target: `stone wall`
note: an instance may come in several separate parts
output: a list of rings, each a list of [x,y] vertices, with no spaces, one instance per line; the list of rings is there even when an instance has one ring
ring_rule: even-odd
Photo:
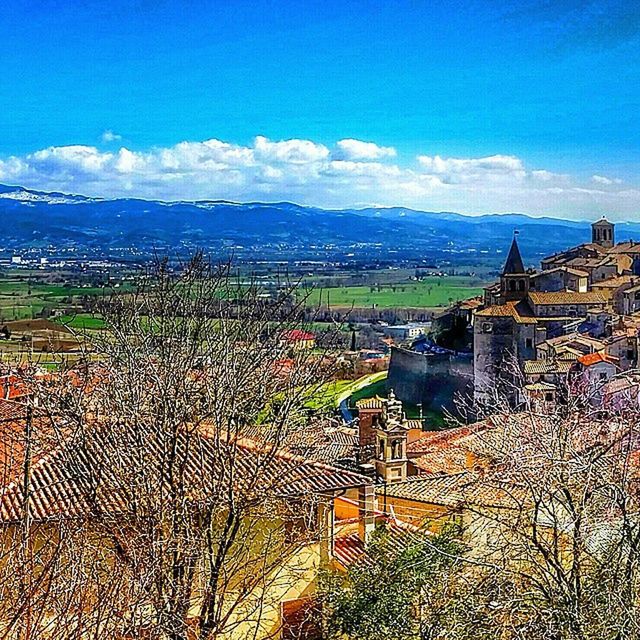
[[[453,398],[456,392],[473,393],[473,360],[471,354],[424,354],[398,347],[392,347],[391,357],[387,385],[387,389],[393,389],[397,397],[404,402],[415,405],[422,404],[423,409],[438,411],[443,409],[454,410]]]

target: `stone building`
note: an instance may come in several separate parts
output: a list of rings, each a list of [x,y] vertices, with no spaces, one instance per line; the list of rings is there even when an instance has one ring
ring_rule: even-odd
[[[545,383],[553,384],[566,374],[571,364],[587,354],[601,353],[603,358],[616,361],[622,372],[638,365],[638,342],[640,317],[640,244],[632,241],[615,244],[615,226],[603,217],[592,225],[591,241],[542,259],[540,272],[525,269],[516,238],[512,242],[499,282],[485,288],[484,307],[476,311],[473,318],[474,340],[474,390],[476,400],[481,402],[503,383],[511,385],[514,401],[524,396],[516,391],[517,386]]]

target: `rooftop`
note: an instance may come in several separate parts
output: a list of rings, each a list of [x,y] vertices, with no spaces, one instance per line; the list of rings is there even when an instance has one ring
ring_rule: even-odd
[[[601,351],[602,352],[597,352],[583,355],[578,358],[578,362],[584,366],[590,366],[599,363],[604,362],[614,364],[616,359],[612,357]]]
[[[557,292],[529,292],[529,298],[533,305],[577,305],[588,304],[593,305],[605,303],[605,299],[598,292],[583,292],[559,291]]]
[[[124,470],[136,467],[136,461],[126,459],[136,453],[116,444],[104,428],[96,427],[80,442],[70,438],[33,463],[29,496],[29,507],[32,518],[36,521],[87,517],[97,512],[114,515],[127,513],[132,507],[130,474]],[[246,439],[235,442],[235,476],[231,478],[223,450],[227,446],[197,432],[189,434],[179,432],[177,447],[182,458],[184,478],[189,484],[189,497],[196,502],[217,495],[231,483],[264,493],[285,497],[328,492],[370,484],[370,479],[357,473],[283,451],[274,451]],[[21,482],[13,481],[0,490],[0,523],[20,522],[23,518],[25,498]],[[161,466],[163,460],[161,437],[150,428],[144,437],[151,474],[155,465]],[[120,456],[120,465],[113,465],[114,445]]]
[[[530,307],[526,301],[511,301],[501,305],[493,305],[476,312],[476,316],[483,317],[512,317],[518,324],[529,324],[536,323],[537,321]]]
[[[525,375],[546,374],[567,374],[571,369],[573,362],[570,360],[529,360],[524,362],[524,366],[523,366]]]

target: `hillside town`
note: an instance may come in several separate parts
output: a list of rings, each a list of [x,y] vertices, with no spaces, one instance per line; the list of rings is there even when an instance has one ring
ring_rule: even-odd
[[[448,378],[456,375],[452,362],[466,355],[438,345],[415,326],[387,328],[392,360],[377,357],[364,380],[381,380],[380,395],[359,395],[354,386],[328,408],[309,403],[321,379],[335,375],[336,353],[319,350],[314,333],[300,325],[285,302],[265,302],[258,290],[247,289],[244,304],[209,296],[225,283],[196,262],[191,273],[158,274],[160,288],[143,288],[135,297],[124,293],[101,304],[101,329],[87,333],[45,320],[8,322],[9,338],[64,355],[55,369],[39,367],[37,358],[5,370],[0,387],[1,464],[0,521],[6,542],[6,561],[0,568],[0,589],[15,594],[0,622],[3,631],[31,638],[76,637],[80,610],[85,622],[112,638],[166,637],[151,630],[172,629],[178,638],[324,638],[347,628],[338,603],[355,595],[348,582],[375,565],[381,548],[399,558],[420,548],[444,573],[412,592],[401,619],[406,628],[430,628],[434,638],[448,638],[447,624],[462,624],[454,615],[445,622],[415,599],[434,597],[445,574],[455,592],[473,580],[507,580],[510,589],[531,589],[542,574],[572,558],[584,572],[579,582],[561,572],[542,596],[553,600],[568,589],[576,599],[595,576],[593,563],[605,535],[607,552],[626,553],[635,542],[640,452],[640,377],[636,374],[640,320],[640,244],[614,242],[614,225],[603,219],[593,224],[592,241],[544,259],[540,272],[525,268],[515,235],[499,282],[486,288],[484,298],[455,303],[442,317],[453,315],[468,337],[472,331],[474,392],[466,397]],[[404,369],[393,371],[403,350],[422,357],[436,387],[447,389],[458,408],[437,428],[402,399]],[[456,564],[437,556],[439,544],[456,549]],[[593,474],[609,483],[612,493],[593,493]],[[501,571],[468,567],[498,556]],[[631,601],[624,603],[624,621],[635,611]],[[292,322],[275,312],[284,303]],[[535,623],[523,613],[521,631]],[[90,549],[77,544],[88,535],[93,541]],[[68,590],[69,579],[86,576]]]
[[[499,282],[486,288],[483,300],[473,315],[474,387],[476,400],[480,402],[498,386],[508,385],[515,405],[526,394],[542,395],[549,400],[555,399],[568,376],[574,375],[593,388],[597,396],[608,402],[614,402],[621,386],[618,374],[624,373],[627,387],[638,389],[638,343],[640,320],[640,245],[633,240],[615,243],[615,225],[603,218],[592,224],[592,240],[543,259],[540,270],[525,269],[516,236],[512,243]]]

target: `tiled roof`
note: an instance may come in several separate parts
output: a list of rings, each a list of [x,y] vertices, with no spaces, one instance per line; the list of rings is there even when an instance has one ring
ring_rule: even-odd
[[[33,464],[29,492],[29,507],[32,518],[37,521],[71,518],[84,518],[99,514],[117,515],[129,512],[133,505],[131,469],[139,468],[140,462],[133,449],[125,446],[126,433],[116,446],[103,428],[96,428],[86,435],[82,443],[72,438]],[[370,480],[360,474],[284,452],[276,452],[243,440],[230,447],[196,433],[180,432],[177,442],[177,453],[184,467],[184,478],[189,487],[189,497],[196,502],[217,495],[232,483],[260,494],[278,495],[283,497],[326,492],[370,484]],[[21,482],[11,482],[0,491],[0,523],[18,522],[23,518],[24,496]],[[163,490],[160,483],[163,445],[159,437],[150,430],[144,435],[146,463],[149,477],[158,479],[158,491]],[[236,455],[232,475],[228,460],[231,455]],[[118,456],[119,465],[114,465],[114,451]]]
[[[26,419],[28,410],[27,405],[16,401],[10,400],[0,399],[0,421],[10,421]]]
[[[283,338],[289,342],[306,341],[310,341],[315,339],[315,334],[302,330],[298,329],[294,329],[287,331],[283,334]]]
[[[523,368],[525,374],[553,374],[551,373],[565,374],[570,371],[572,364],[572,360],[529,360],[524,362]]]
[[[517,508],[521,504],[517,497],[513,488],[488,481],[479,481],[479,477],[476,473],[465,472],[450,475],[432,476],[418,476],[412,477],[403,482],[391,483],[385,487],[387,497],[443,506],[453,508],[461,508],[465,506],[475,506],[509,508]]]
[[[611,394],[621,393],[622,391],[631,390],[637,391],[640,384],[640,380],[627,377],[623,377],[619,378],[615,378],[604,385],[604,393]]]
[[[549,274],[559,272],[565,272],[578,277],[584,278],[588,278],[589,275],[588,272],[583,271],[571,267],[563,266],[559,266],[554,268],[538,272],[531,275],[532,280],[533,279]]]
[[[356,405],[357,409],[382,409],[386,400],[378,396],[357,400]]]
[[[624,241],[626,242],[621,242],[615,245],[613,248],[609,249],[609,253],[614,254],[626,254],[624,253],[635,254],[640,253],[640,242],[628,241]]]
[[[518,324],[530,324],[538,322],[526,301],[515,302],[511,301],[501,305],[493,305],[476,312],[476,316],[483,317],[512,317]]]
[[[626,275],[622,275],[611,278],[605,279],[592,284],[592,288],[596,289],[598,288],[613,289],[617,289],[624,285],[634,282],[635,278],[632,276]]]
[[[459,307],[463,309],[475,309],[482,305],[483,301],[481,297],[475,297],[465,300],[464,300],[459,303]]]
[[[422,472],[433,474],[450,474],[460,472],[469,468],[470,464],[481,463],[486,460],[485,451],[487,442],[491,441],[492,435],[492,430],[488,420],[470,425],[447,429],[436,432],[425,432],[419,440],[407,444],[407,453],[412,465]]]
[[[604,352],[597,352],[583,355],[578,358],[578,362],[585,366],[589,366],[602,362],[614,363],[614,359]]]
[[[334,557],[345,569],[356,563],[371,563],[371,558],[368,554],[364,543],[356,531],[348,531],[337,535],[334,541]],[[420,542],[428,533],[409,524],[398,520],[390,520],[385,526],[389,536],[388,541],[393,548],[399,550],[405,548],[414,542]]]
[[[584,292],[584,293],[565,291],[558,292],[529,292],[529,298],[534,305],[567,305],[578,304],[604,304],[605,300],[598,292]]]
[[[557,389],[556,385],[542,381],[530,384],[524,386],[525,389],[531,391],[548,391]]]

